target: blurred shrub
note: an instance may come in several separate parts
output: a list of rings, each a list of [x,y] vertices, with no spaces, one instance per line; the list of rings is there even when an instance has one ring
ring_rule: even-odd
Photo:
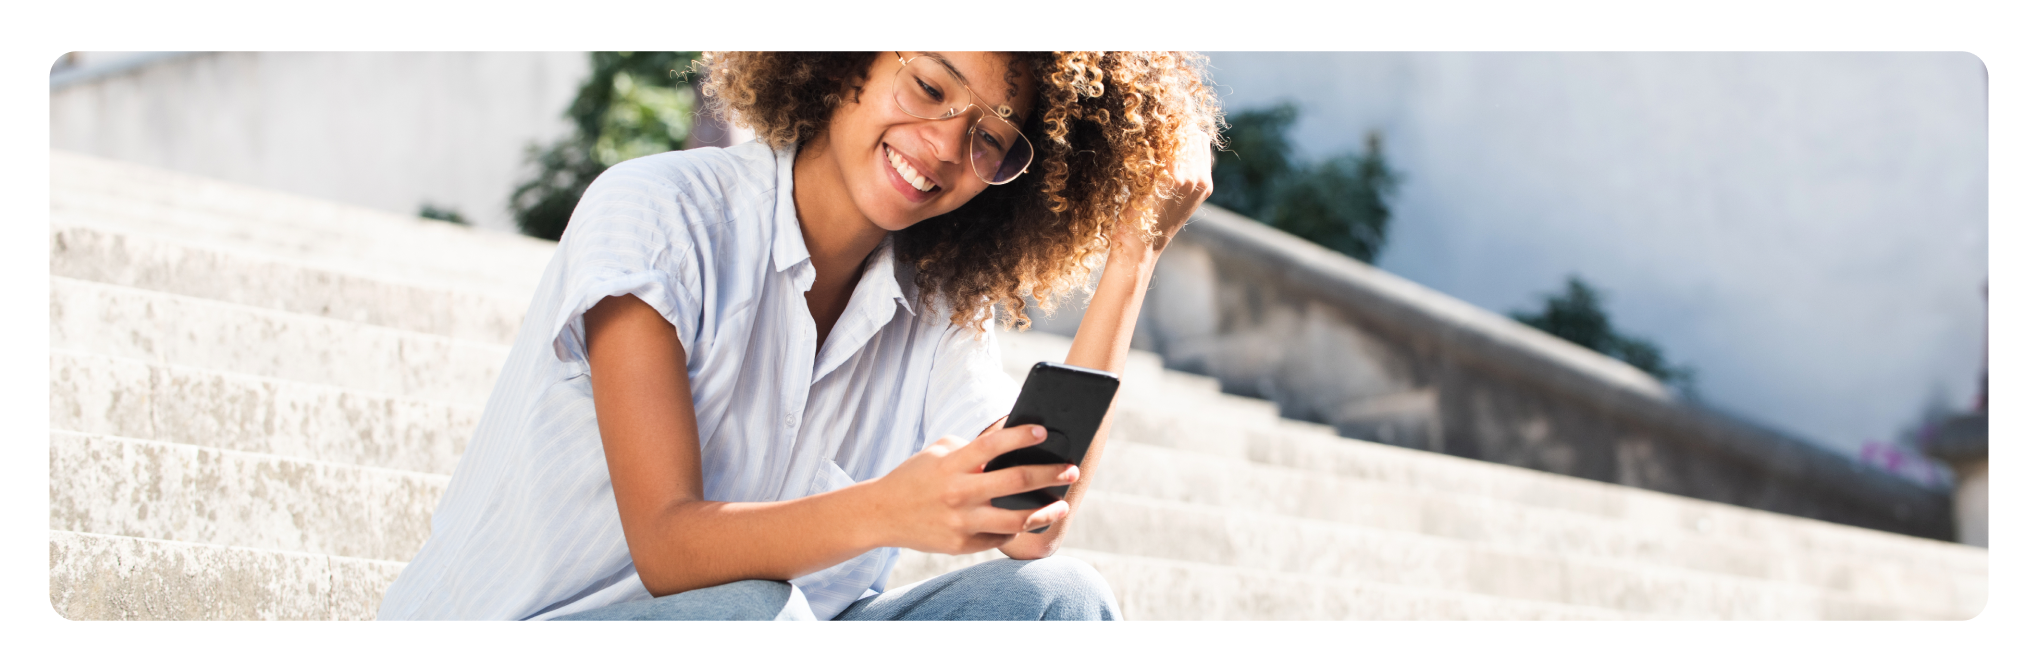
[[[431,203],[427,202],[420,205],[418,216],[422,218],[448,222],[453,224],[465,226],[471,224],[455,209],[450,207],[442,209]]]
[[[1509,313],[1513,319],[1587,348],[1624,361],[1674,387],[1687,398],[1696,398],[1696,371],[1690,366],[1672,366],[1658,346],[1645,338],[1623,334],[1616,329],[1601,304],[1601,292],[1575,275],[1567,277],[1563,292],[1544,296],[1544,304],[1540,313],[1517,311]]]
[[[573,133],[545,148],[534,145],[527,149],[527,162],[535,168],[535,177],[519,185],[511,195],[511,208],[519,230],[527,235],[554,240],[560,238],[583,191],[603,170],[619,162],[646,155],[681,149],[688,135],[696,103],[694,91],[683,79],[700,52],[591,52],[591,72],[565,114],[576,125]]]
[[[1391,210],[1387,203],[1401,178],[1385,161],[1378,133],[1368,133],[1364,154],[1344,154],[1312,165],[1298,161],[1286,136],[1298,113],[1292,103],[1228,114],[1224,150],[1219,152],[1213,168],[1213,192],[1208,201],[1360,260],[1372,263],[1384,246]]]

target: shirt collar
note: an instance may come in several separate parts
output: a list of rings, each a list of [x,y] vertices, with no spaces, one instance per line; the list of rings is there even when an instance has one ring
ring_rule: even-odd
[[[777,175],[773,241],[771,254],[774,269],[781,273],[812,258],[805,244],[793,196],[793,164],[797,149],[789,146],[775,151]],[[885,237],[866,264],[865,271],[852,295],[851,309],[858,307],[859,300],[868,290],[876,301],[894,302],[906,309],[909,315],[917,315],[917,285],[913,282],[917,272],[910,264],[899,264],[895,262],[894,234]],[[872,303],[861,302],[866,310],[876,310]]]
[[[863,272],[846,306],[825,343],[821,347],[815,362],[814,379],[818,380],[832,372],[864,347],[874,335],[898,318],[899,308],[906,303],[895,273],[894,240],[888,235],[866,260]],[[905,306],[909,315],[913,308]]]

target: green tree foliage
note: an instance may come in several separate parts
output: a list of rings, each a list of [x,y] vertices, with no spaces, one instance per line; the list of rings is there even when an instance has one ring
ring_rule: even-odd
[[[1616,329],[1601,304],[1601,292],[1577,276],[1567,276],[1565,290],[1556,294],[1545,295],[1541,313],[1518,311],[1509,313],[1513,319],[1579,345],[1624,361],[1678,389],[1687,397],[1696,398],[1696,372],[1692,367],[1671,365],[1659,347],[1647,339],[1623,334]]]
[[[1387,202],[1402,178],[1386,164],[1377,132],[1368,135],[1364,154],[1344,154],[1312,165],[1298,160],[1286,134],[1298,115],[1293,104],[1285,104],[1227,115],[1226,146],[1213,166],[1213,192],[1208,201],[1363,261],[1372,262],[1384,246],[1391,212]]]
[[[582,193],[602,171],[619,162],[651,154],[681,149],[688,135],[696,102],[692,89],[682,79],[699,52],[591,52],[591,73],[565,114],[576,125],[572,134],[543,149],[534,145],[527,150],[527,161],[536,168],[536,176],[514,189],[510,203],[518,227],[524,234],[557,241]]]

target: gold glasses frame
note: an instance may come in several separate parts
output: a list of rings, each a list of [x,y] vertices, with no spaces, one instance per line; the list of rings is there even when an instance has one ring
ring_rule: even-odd
[[[937,57],[930,57],[940,63],[951,79],[969,95],[970,101],[959,109],[950,106],[941,116],[927,116],[915,112],[902,97],[910,94],[901,89],[901,80],[911,63],[922,58],[931,58],[925,53],[908,59],[900,52],[894,52],[901,66],[895,73],[891,98],[900,111],[915,118],[937,121],[947,120],[965,114],[973,107],[981,114],[970,123],[968,132],[972,173],[990,185],[1008,184],[1029,171],[1034,155],[1032,144],[1025,136],[1022,129],[1011,120],[1012,108],[1008,105],[990,105],[961,80],[946,63]],[[986,119],[992,119],[1012,129],[1016,141],[1005,153],[1009,157],[1011,152],[1024,150],[1025,163],[1003,180],[992,180],[1010,159],[1001,162],[988,176],[976,163],[976,143],[981,142],[978,131]]]

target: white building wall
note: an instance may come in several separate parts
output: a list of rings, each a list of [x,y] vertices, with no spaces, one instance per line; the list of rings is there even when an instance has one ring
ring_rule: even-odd
[[[562,115],[589,68],[586,53],[360,53],[222,52],[187,54],[158,59],[132,70],[65,86],[51,93],[51,147],[405,213],[416,213],[423,202],[452,208],[483,229],[515,230],[507,204],[511,189],[527,175],[523,152],[530,143],[549,143],[572,130]],[[79,58],[84,67],[115,59]]]
[[[1987,259],[1987,73],[1980,59],[1965,53],[1340,53],[1234,52],[1209,54],[1226,109],[1251,109],[1288,99],[1301,107],[1291,140],[1312,159],[1361,149],[1365,131],[1380,129],[1389,161],[1407,174],[1380,267],[1495,312],[1534,308],[1573,271],[1606,290],[1616,325],[1655,340],[1675,362],[1696,364],[1708,403],[1850,454],[1869,440],[1890,441],[1937,395],[1956,408],[1968,405],[1983,364]]]

